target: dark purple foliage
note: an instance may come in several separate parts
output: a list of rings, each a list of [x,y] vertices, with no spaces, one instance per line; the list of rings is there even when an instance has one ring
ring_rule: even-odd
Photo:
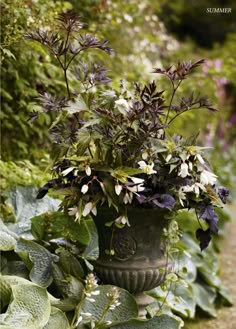
[[[223,187],[219,187],[218,190],[218,194],[223,203],[226,203],[227,199],[227,198],[229,195],[229,190],[227,188]]]
[[[218,221],[218,217],[214,210],[212,206],[209,206],[201,210],[200,214],[200,218],[204,219],[208,224],[209,226],[210,232],[215,233],[219,232],[218,231],[218,225],[217,227]]]
[[[207,248],[211,240],[211,234],[210,229],[207,229],[205,232],[204,230],[199,228],[196,232],[196,237],[200,242],[200,248],[202,252],[205,248]]]

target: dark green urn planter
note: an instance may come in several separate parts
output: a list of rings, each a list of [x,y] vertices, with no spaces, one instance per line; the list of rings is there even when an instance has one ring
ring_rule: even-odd
[[[158,209],[129,208],[127,215],[131,226],[129,228],[126,224],[124,228],[118,228],[114,225],[108,228],[105,224],[114,220],[119,216],[116,211],[110,208],[99,209],[97,216],[94,219],[97,228],[99,239],[99,257],[95,264],[95,271],[103,283],[113,284],[126,289],[132,293],[137,294],[137,293],[149,290],[161,284],[164,280],[166,264],[166,260],[164,256],[165,252],[165,245],[162,238],[163,229],[168,226],[168,219],[164,218],[166,213]],[[108,250],[114,250],[114,255],[109,255]]]

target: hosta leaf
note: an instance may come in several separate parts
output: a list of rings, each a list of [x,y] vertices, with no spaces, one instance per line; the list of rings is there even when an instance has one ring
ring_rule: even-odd
[[[138,310],[137,305],[134,299],[131,294],[127,291],[121,288],[117,288],[120,294],[119,301],[121,304],[113,310],[109,310],[104,320],[105,321],[110,321],[114,322],[117,321],[126,321],[132,318],[138,317]],[[88,313],[92,313],[92,319],[97,322],[101,317],[105,308],[108,304],[108,298],[107,294],[114,287],[110,285],[101,285],[96,289],[100,291],[100,295],[94,296],[95,302],[93,303],[86,299],[85,300],[81,308],[82,312]]]
[[[10,275],[0,275],[0,280],[3,280],[10,288],[10,289],[14,286],[22,284],[26,285],[27,284],[31,285],[34,284],[30,281],[24,278],[18,276]],[[56,304],[55,305],[59,303],[59,299],[56,298],[49,293],[47,291],[47,293],[49,297],[50,301],[52,304],[52,305]],[[8,292],[9,294],[9,291]],[[11,295],[11,292],[10,293]],[[10,298],[10,295],[9,296]]]
[[[70,240],[74,242],[78,242],[84,245],[88,244],[90,240],[90,234],[87,226],[86,221],[82,221],[79,223],[74,221],[74,218],[65,214],[61,212],[48,212],[38,216],[32,218],[32,232],[35,238],[39,240],[44,240],[48,241],[52,239],[63,238]]]
[[[37,190],[34,188],[29,187],[25,188],[23,187],[19,187],[10,193],[10,198],[6,201],[14,208],[14,213],[16,217],[16,224],[10,223],[8,224],[8,228],[15,232],[23,237],[27,237],[32,238],[30,231],[31,225],[30,218],[50,210],[54,210],[58,209],[60,201],[47,196],[41,200],[36,200]]]
[[[83,284],[76,277],[64,273],[57,264],[53,264],[53,275],[54,283],[56,286],[58,291],[62,296],[65,299],[73,303],[74,303],[74,309],[80,300],[81,300],[84,288]]]
[[[5,232],[0,232],[0,249],[1,251],[5,251],[14,250],[15,247],[17,242],[16,239],[7,233]]]
[[[181,328],[181,323],[175,319],[167,315],[161,315],[148,320],[138,320],[134,319],[127,322],[115,325],[110,328],[117,329],[177,329]]]
[[[191,286],[193,286],[194,299],[199,307],[206,313],[211,316],[214,317],[216,317],[216,310],[214,306],[214,302],[215,296],[211,293],[206,290],[203,286],[197,283],[195,283]]]
[[[0,220],[0,251],[5,251],[14,250],[15,247],[17,242],[17,236],[15,233],[8,229],[8,227],[3,223],[1,219]]]
[[[14,329],[34,329],[42,327],[46,325],[49,319],[51,308],[49,298],[46,289],[43,288],[34,284],[21,284],[12,287],[12,301],[9,306],[6,312],[1,316],[0,327],[8,326]]]
[[[5,280],[4,275],[3,277],[0,273],[0,290],[1,300],[1,304],[0,306],[3,308],[7,305],[9,304],[11,293],[11,287],[7,281]]]
[[[67,250],[65,249],[62,250],[58,252],[59,258],[59,260],[58,265],[61,266],[62,269],[65,273],[70,274],[78,279],[80,279],[84,277],[84,272],[83,268],[78,259]]]
[[[30,270],[30,279],[34,282],[44,287],[46,287],[50,285],[52,281],[52,260],[53,262],[52,256],[49,251],[42,246],[32,241],[27,240],[20,238],[17,244],[16,248],[16,252],[22,259],[26,264],[26,265]]]
[[[42,328],[45,329],[69,329],[70,327],[68,320],[65,314],[60,310],[58,308],[52,307],[50,317],[48,323]]]

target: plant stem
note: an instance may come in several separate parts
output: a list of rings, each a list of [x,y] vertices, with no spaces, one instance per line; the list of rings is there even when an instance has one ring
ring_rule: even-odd
[[[65,68],[63,68],[64,73],[64,77],[66,85],[68,98],[70,99],[71,97],[71,93],[70,92],[68,80],[67,75],[67,69]]]
[[[176,92],[180,85],[182,81],[181,79],[177,84],[175,87],[173,81],[171,81],[173,89],[173,90],[169,106],[168,105],[168,110],[165,122],[165,124],[167,124],[169,116],[172,103]]]

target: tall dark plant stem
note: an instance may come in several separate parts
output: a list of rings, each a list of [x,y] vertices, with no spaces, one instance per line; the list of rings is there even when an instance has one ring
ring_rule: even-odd
[[[172,84],[173,90],[169,106],[168,105],[168,110],[165,121],[165,124],[167,124],[169,117],[170,112],[173,100],[177,90],[179,87],[182,81],[182,80],[179,81],[176,86],[175,86],[173,81],[171,80],[170,80]]]

